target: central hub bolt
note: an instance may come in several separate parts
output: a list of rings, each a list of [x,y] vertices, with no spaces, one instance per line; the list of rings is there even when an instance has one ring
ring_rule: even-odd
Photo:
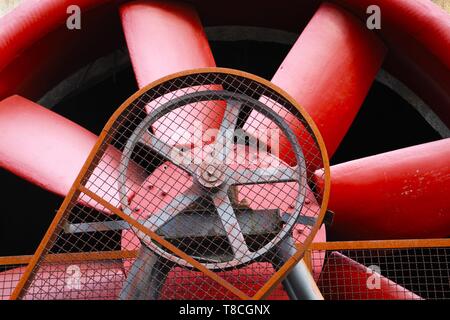
[[[210,165],[209,167],[208,165],[207,172],[209,176],[212,176],[214,174],[215,170],[215,168],[214,168]]]
[[[205,187],[210,188],[214,188],[220,186],[224,182],[225,166],[220,164],[213,164],[205,162],[198,167],[197,173],[197,178],[200,183]]]

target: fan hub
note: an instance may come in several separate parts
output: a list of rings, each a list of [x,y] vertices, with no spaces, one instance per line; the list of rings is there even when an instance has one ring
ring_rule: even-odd
[[[204,161],[197,170],[196,174],[196,178],[199,183],[204,187],[211,189],[216,188],[223,186],[226,180],[225,169],[226,171],[226,166],[222,164]]]
[[[122,155],[121,168],[127,167],[137,142],[141,142],[169,161],[177,169],[170,173],[166,170],[153,174],[164,185],[162,190],[170,188],[172,192],[163,192],[163,204],[145,208],[147,213],[143,225],[155,233],[177,216],[186,213],[195,205],[203,206],[206,212],[218,216],[219,226],[227,235],[225,242],[221,240],[215,244],[201,236],[205,230],[198,230],[199,225],[180,221],[198,234],[193,241],[200,244],[200,248],[191,254],[204,263],[207,268],[217,270],[237,267],[263,258],[271,254],[282,240],[289,235],[301,212],[304,198],[306,176],[306,168],[304,156],[296,138],[288,124],[276,113],[263,103],[248,95],[233,91],[205,90],[180,95],[163,104],[142,119],[129,138]],[[181,113],[194,105],[208,112],[207,104],[222,101],[226,107],[220,126],[213,143],[185,151],[164,141],[175,135],[171,133],[161,132],[162,139],[152,133],[148,128],[161,119],[169,119],[166,128],[175,128],[175,112]],[[232,195],[239,189],[244,190],[242,199],[252,194],[251,188],[256,190],[254,185],[272,185],[276,188],[288,182],[290,183],[272,195],[265,208],[257,207],[250,209],[266,209],[265,212],[272,212],[288,199],[293,207],[292,214],[276,233],[261,234],[257,240],[250,240],[244,232],[246,226],[242,225],[237,215],[239,203],[238,196]],[[240,113],[246,107],[260,113],[275,124],[278,130],[286,136],[292,148],[297,165],[291,167],[260,146],[249,144],[235,144],[234,137]],[[142,232],[132,228],[145,246],[163,258],[183,266],[190,267],[188,263],[168,250],[157,245]],[[127,195],[126,170],[122,170],[119,178],[121,195]],[[132,212],[125,197],[121,196],[123,206],[127,212]],[[187,240],[177,245],[191,247]],[[261,163],[256,163],[252,160],[256,154]],[[153,197],[148,202],[160,202]],[[144,195],[136,198],[148,198]],[[220,252],[224,246],[226,252]],[[173,158],[174,154],[182,156]],[[281,203],[274,202],[277,198]]]
[[[141,224],[141,228],[133,225],[123,237],[123,248],[131,248],[131,243],[138,243],[141,249],[137,258],[132,264],[120,296],[125,299],[143,295],[152,298],[158,298],[164,278],[171,269],[178,272],[194,269],[215,276],[211,271],[238,274],[254,263],[264,263],[270,272],[280,268],[294,256],[301,257],[300,245],[307,245],[317,230],[321,219],[319,210],[304,205],[307,197],[315,198],[308,186],[309,180],[307,160],[315,161],[314,165],[325,166],[319,132],[310,125],[299,107],[264,80],[232,70],[209,69],[176,75],[135,96],[135,101],[121,118],[126,128],[118,127],[123,149],[118,172],[119,196],[123,212]],[[130,177],[134,160],[150,174],[133,195],[128,197],[134,182]],[[258,121],[248,128],[242,127],[242,121],[251,115],[256,115]],[[294,113],[297,123],[287,122],[282,116],[288,111]],[[313,218],[313,223],[297,229],[305,217]],[[301,131],[300,140],[293,131]],[[123,143],[125,130],[127,142]],[[147,113],[141,112],[144,105]]]

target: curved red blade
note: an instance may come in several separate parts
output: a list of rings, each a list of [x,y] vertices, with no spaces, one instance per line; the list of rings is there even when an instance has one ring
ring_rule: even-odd
[[[446,237],[450,235],[450,138],[352,161],[337,165],[331,166],[331,193],[329,205],[329,209],[335,212],[334,221],[329,233],[333,239],[373,239]],[[321,171],[316,175],[321,178]]]
[[[188,69],[216,66],[201,24],[196,12],[188,5],[170,1],[132,1],[121,6],[120,10],[123,27],[128,48],[138,84],[141,88],[151,82],[170,74]]]
[[[17,175],[47,190],[63,196],[67,194],[87,158],[98,137],[82,127],[55,113],[20,96],[12,96],[0,102],[0,166]],[[118,193],[111,190],[116,187],[117,182],[112,180],[110,174],[117,171],[121,153],[113,147],[109,147],[93,173],[86,186],[107,200],[106,193],[110,196],[111,204],[118,205]],[[131,183],[140,185],[145,177],[138,167],[132,164],[129,170]]]
[[[123,28],[131,60],[139,87],[143,87],[151,82],[173,73],[196,68],[215,67],[215,62],[208,43],[203,27],[195,10],[187,4],[173,1],[134,1],[122,5],[120,10]],[[206,105],[201,103],[189,105],[172,113],[170,117],[156,122],[153,126],[158,137],[172,144],[179,144],[182,139],[189,140],[190,135],[187,131],[196,123],[202,126],[203,132],[209,128],[218,128],[224,112],[225,107],[224,103],[211,102]],[[175,87],[173,92],[169,93],[166,98],[170,100],[175,96],[188,93],[186,89],[177,91]],[[218,86],[205,86],[204,90],[219,90]],[[147,113],[154,109],[156,105],[146,105]],[[176,116],[176,121],[172,118]]]
[[[344,255],[335,251],[330,254],[322,272],[318,284],[326,299],[337,300],[367,300],[371,299],[380,300],[421,300],[422,298],[405,288]]]
[[[383,60],[386,50],[381,41],[356,18],[342,9],[332,4],[324,3],[317,11],[294,45],[271,81],[286,91],[308,112],[318,127],[324,139],[329,154],[332,155],[349,128],[364,99]],[[304,141],[306,134],[300,122],[291,114],[280,110],[276,110],[290,124],[300,141]],[[253,112],[250,116],[244,128],[251,132],[251,128],[256,126],[262,121],[257,113]],[[292,161],[293,155],[281,148],[289,145],[285,138],[280,138],[280,153],[285,161]]]

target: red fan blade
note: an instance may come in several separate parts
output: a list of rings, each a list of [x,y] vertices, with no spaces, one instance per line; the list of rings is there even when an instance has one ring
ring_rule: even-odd
[[[67,119],[20,96],[12,96],[0,102],[0,166],[13,173],[45,189],[65,197],[75,180],[97,139],[97,136]],[[114,204],[118,204],[118,192],[113,192],[111,186],[117,189],[116,182],[109,176],[111,172],[116,171],[120,160],[120,152],[113,147],[109,147],[87,184],[90,189]],[[129,171],[131,182],[140,185],[145,177],[136,165],[132,165]],[[117,197],[111,200],[105,197],[107,191],[110,198]]]
[[[121,17],[128,48],[139,87],[143,87],[149,83],[170,74],[188,69],[216,66],[201,24],[195,11],[188,5],[170,1],[132,1],[121,6]]]
[[[138,84],[141,88],[153,81],[173,73],[196,68],[215,67],[215,62],[202,26],[196,11],[187,4],[170,1],[135,1],[121,5],[121,19],[128,48]],[[154,124],[155,134],[161,139],[175,143],[180,144],[181,139],[189,139],[187,129],[192,127],[195,122],[201,124],[203,132],[209,128],[218,128],[226,105],[219,103],[208,103],[207,106],[200,103],[184,107],[182,112],[174,112],[172,116],[178,116],[175,122],[179,124],[174,128],[172,119],[162,120]],[[167,98],[172,99],[174,95],[186,95],[186,90],[171,92]],[[214,90],[221,89],[216,86],[205,86],[205,90]],[[146,105],[148,113],[156,106]],[[157,128],[164,128],[162,131]]]
[[[332,4],[325,3],[320,7],[294,45],[271,81],[288,92],[312,117],[322,134],[329,154],[333,154],[350,126],[364,99],[383,60],[386,50],[381,41],[372,33],[356,18],[342,9]],[[305,133],[302,125],[292,114],[279,110],[275,110],[285,118],[301,141],[305,139]],[[252,127],[257,127],[261,120],[262,115],[252,112],[244,128],[251,132]],[[292,161],[293,156],[289,150],[284,150],[289,144],[285,138],[280,138],[280,153],[285,161]]]
[[[318,284],[322,291],[326,299],[337,300],[366,300],[373,299],[378,300],[382,299],[393,300],[418,300],[423,298],[379,274],[361,264],[338,252],[332,252],[328,258],[320,277]]]
[[[333,225],[329,233],[333,239],[370,239],[446,237],[450,235],[450,138],[343,163],[331,167],[331,192],[329,208],[336,213]],[[317,173],[318,178],[322,172]]]

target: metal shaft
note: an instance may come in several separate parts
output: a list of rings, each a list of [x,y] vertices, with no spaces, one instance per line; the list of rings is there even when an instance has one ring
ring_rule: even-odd
[[[324,299],[310,271],[304,261],[302,259],[289,273],[283,281],[282,283],[284,288],[288,294],[289,298],[293,300],[324,300]],[[280,243],[276,258],[273,262],[276,269],[283,265],[287,260],[295,254],[296,248],[293,237],[289,236]]]
[[[129,272],[119,297],[120,300],[155,300],[159,298],[160,292],[167,276],[167,275],[171,268],[169,262],[164,259],[159,257],[150,250],[144,245],[142,245],[138,255]]]

